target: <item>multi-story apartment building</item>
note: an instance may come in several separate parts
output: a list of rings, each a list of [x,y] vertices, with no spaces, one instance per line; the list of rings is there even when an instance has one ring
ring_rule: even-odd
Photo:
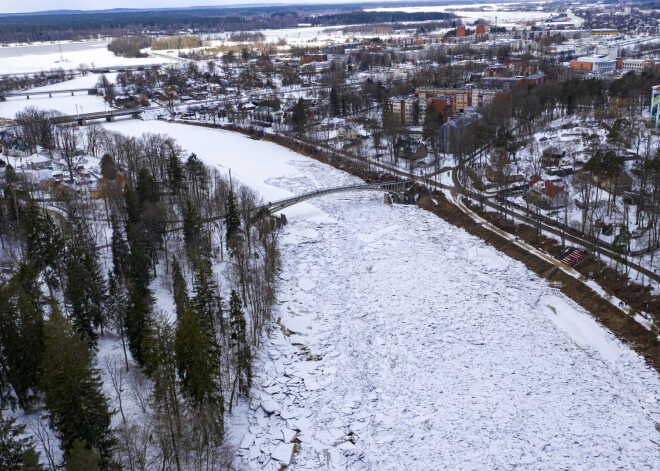
[[[447,106],[451,109],[453,98],[445,96],[441,97],[436,97],[429,99],[414,97],[394,97],[389,99],[390,110],[395,116],[399,116],[402,124],[411,125],[419,125],[424,121],[425,113],[428,106],[433,106],[437,112],[445,116]],[[417,117],[415,110],[417,106],[418,113]]]
[[[489,105],[497,101],[506,102],[510,100],[510,94],[496,90],[472,89],[436,88],[417,88],[415,91],[415,96],[421,98],[430,98],[444,96],[453,98],[451,105],[453,113],[463,113],[470,107],[479,107]]]

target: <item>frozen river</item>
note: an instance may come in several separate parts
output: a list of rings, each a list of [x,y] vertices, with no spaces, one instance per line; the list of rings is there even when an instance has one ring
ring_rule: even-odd
[[[124,65],[135,65],[171,62],[169,58],[159,57],[133,58],[118,57],[107,49],[108,40],[99,40],[95,41],[75,42],[64,42],[60,44],[43,44],[23,46],[0,47],[0,75],[7,74],[19,74],[34,73],[61,68],[68,70],[77,70],[80,64],[84,64],[88,67],[106,67]]]
[[[281,236],[282,268],[274,321],[256,361],[254,398],[231,434],[239,444],[239,454],[251,470],[279,469],[296,447],[289,469],[414,470],[451,469],[660,469],[660,435],[654,424],[660,421],[660,380],[644,361],[597,324],[588,314],[517,261],[507,258],[478,239],[413,206],[386,206],[378,192],[326,196],[286,211],[289,222]],[[170,134],[208,163],[233,174],[269,199],[355,182],[356,178],[274,145],[226,132],[158,122],[127,121],[108,124],[109,128],[136,135],[149,131]]]

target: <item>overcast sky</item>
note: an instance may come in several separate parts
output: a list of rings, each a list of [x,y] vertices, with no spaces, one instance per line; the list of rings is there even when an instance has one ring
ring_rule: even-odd
[[[95,10],[119,8],[166,8],[200,6],[214,6],[256,4],[268,4],[277,3],[281,4],[322,3],[345,3],[349,0],[325,0],[321,2],[313,0],[282,0],[278,1],[262,0],[250,0],[246,1],[236,0],[101,0],[0,0],[0,13],[13,13],[32,12],[48,10]],[[381,0],[377,3],[385,3]]]

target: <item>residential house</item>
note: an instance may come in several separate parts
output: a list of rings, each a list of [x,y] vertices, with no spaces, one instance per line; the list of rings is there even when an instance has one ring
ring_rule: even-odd
[[[3,154],[14,157],[26,157],[32,155],[37,150],[24,141],[20,139],[13,139],[9,145],[3,144]]]
[[[270,124],[273,122],[273,118],[274,108],[267,106],[256,106],[254,110],[253,117],[254,120],[265,124]]]
[[[110,180],[103,178],[99,178],[95,174],[96,180],[89,188],[90,195],[93,199],[106,198],[110,195],[112,191],[120,191],[125,185],[128,179],[124,175],[119,175],[115,181]]]
[[[501,183],[508,184],[518,182],[524,181],[524,175],[516,173],[512,171],[502,171],[501,169],[497,169],[492,166],[488,166],[486,170],[486,177],[490,182],[495,183]]]
[[[357,139],[359,136],[358,132],[361,130],[360,126],[354,123],[348,123],[345,125],[341,125],[336,128],[337,138],[341,139],[350,140]]]
[[[568,195],[562,182],[561,181],[553,182],[545,180],[539,176],[535,176],[528,184],[528,192],[527,197],[528,201],[540,207],[547,209],[554,209],[567,206],[568,200]]]
[[[404,139],[398,141],[395,147],[395,156],[402,159],[415,161],[423,159],[428,156],[428,149],[423,143],[412,140],[402,140]]]
[[[631,176],[625,172],[621,171],[617,176],[609,177],[605,176],[601,178],[599,175],[593,175],[593,183],[613,194],[620,195],[626,192],[630,192],[632,190],[633,180]]]
[[[563,163],[562,158],[566,155],[566,151],[560,151],[557,147],[551,146],[553,147],[549,147],[543,151],[542,156],[541,162],[544,167],[556,167]]]
[[[31,162],[29,166],[34,170],[42,170],[52,168],[53,160],[52,156],[49,154],[44,152],[38,154],[36,158]]]

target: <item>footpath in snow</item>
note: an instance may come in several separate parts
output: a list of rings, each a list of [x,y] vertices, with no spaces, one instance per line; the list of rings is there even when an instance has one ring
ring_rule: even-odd
[[[582,309],[519,263],[494,250],[482,241],[414,206],[386,206],[381,193],[356,192],[325,196],[285,210],[289,223],[281,235],[282,271],[273,323],[256,358],[253,398],[248,407],[237,408],[248,416],[235,418],[229,434],[239,446],[239,453],[249,470],[276,470],[288,462],[291,470],[346,469],[354,470],[519,469],[660,469],[660,434],[654,426],[660,421],[660,378],[642,359],[607,332]],[[154,121],[106,124],[108,128],[135,135],[150,131],[169,134],[205,161],[233,174],[271,200],[313,190],[358,182],[356,178],[270,143],[252,140],[233,133]]]

